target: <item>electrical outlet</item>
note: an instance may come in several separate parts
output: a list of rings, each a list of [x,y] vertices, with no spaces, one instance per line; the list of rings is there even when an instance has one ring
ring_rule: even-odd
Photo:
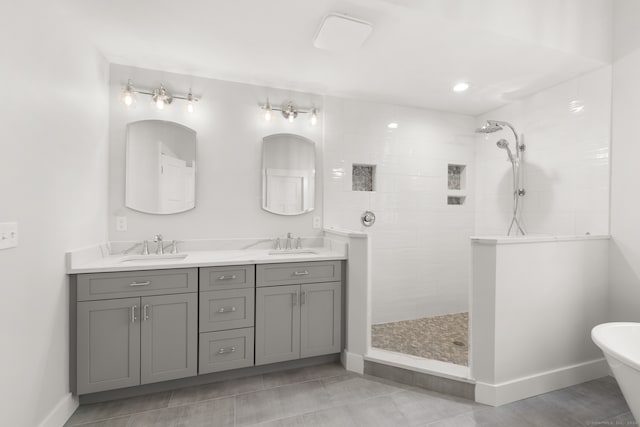
[[[314,216],[313,219],[313,228],[316,229],[320,229],[322,225],[321,221],[321,217],[317,216]]]
[[[19,246],[18,245],[18,223],[12,222],[14,223],[0,223],[0,249],[7,249]]]
[[[127,217],[125,216],[116,216],[116,231],[120,232],[124,232],[127,231]]]

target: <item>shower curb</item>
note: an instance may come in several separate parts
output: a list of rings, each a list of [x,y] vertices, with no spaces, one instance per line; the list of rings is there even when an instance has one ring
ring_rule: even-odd
[[[453,396],[475,401],[475,384],[467,381],[457,380],[397,367],[367,360],[364,361],[364,374],[386,379],[400,383]]]

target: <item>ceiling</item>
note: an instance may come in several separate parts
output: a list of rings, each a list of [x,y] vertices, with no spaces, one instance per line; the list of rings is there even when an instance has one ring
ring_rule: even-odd
[[[609,0],[236,0],[229,1],[209,0],[63,0],[67,17],[79,25],[83,35],[91,39],[110,62],[147,68],[233,81],[476,115],[489,111],[521,97],[599,67],[611,62],[612,8]],[[330,52],[314,48],[312,42],[322,18],[330,12],[344,13],[372,23],[373,33],[360,49],[349,52]],[[463,80],[472,85],[465,93],[452,93],[452,85]]]

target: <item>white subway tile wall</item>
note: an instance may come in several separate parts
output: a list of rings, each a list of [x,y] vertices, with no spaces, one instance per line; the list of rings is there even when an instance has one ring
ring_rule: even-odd
[[[473,176],[475,152],[474,118],[469,116],[328,97],[325,101],[325,121],[324,184],[325,224],[353,229],[365,229],[360,223],[360,215],[366,210],[373,210],[378,218],[375,225],[367,230],[372,237],[373,323],[403,320],[464,311],[468,309],[468,290],[467,267],[469,259],[469,238],[474,228],[473,203],[473,182],[467,178],[466,203],[460,206],[447,206],[449,164],[467,165],[467,176]],[[352,192],[351,164],[376,164],[375,192]],[[389,122],[398,122],[397,130],[386,127]]]
[[[524,155],[524,187],[527,192],[522,201],[522,221],[528,234],[607,234],[609,230],[609,170],[612,66],[605,67],[545,90],[479,117],[475,124],[479,125],[487,119],[504,120],[513,124],[527,146]],[[476,169],[476,235],[503,234],[511,215],[511,166],[504,153],[496,149],[495,140],[505,137],[514,148],[513,136],[509,130],[497,133],[477,136],[476,164],[483,166]]]

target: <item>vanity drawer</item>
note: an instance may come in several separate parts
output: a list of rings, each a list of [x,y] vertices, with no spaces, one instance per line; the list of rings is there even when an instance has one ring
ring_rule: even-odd
[[[199,345],[199,374],[215,372],[246,367],[254,365],[254,328],[239,329],[226,331],[201,333]]]
[[[341,261],[320,261],[316,262],[285,263],[275,264],[265,264],[257,266],[257,286],[267,286],[308,283],[341,281]]]
[[[246,288],[255,286],[255,265],[245,265],[243,266],[213,267],[200,268],[200,290],[203,291]]]
[[[201,292],[199,299],[199,326],[200,332],[218,331],[222,330],[252,327],[254,324],[254,314],[255,296],[253,287],[247,289],[229,290]]]
[[[144,271],[82,274],[78,275],[77,286],[77,301],[107,299],[180,293],[198,292],[197,269],[190,269],[175,269]]]

